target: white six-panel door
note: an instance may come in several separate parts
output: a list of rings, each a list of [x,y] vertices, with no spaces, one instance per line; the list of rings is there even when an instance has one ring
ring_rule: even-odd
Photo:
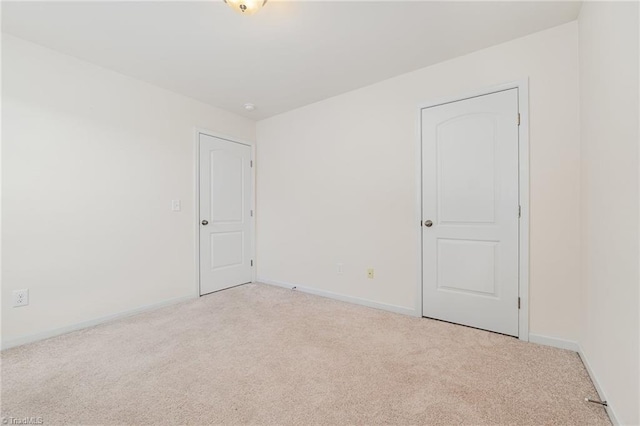
[[[251,182],[251,150],[249,146],[202,134],[199,137],[200,153],[199,175],[200,203],[199,222],[200,236],[200,294],[205,294],[252,281],[251,240],[251,211],[252,207]]]
[[[519,219],[518,88],[422,109],[422,181],[423,293],[423,316],[439,319],[511,335],[518,336]]]

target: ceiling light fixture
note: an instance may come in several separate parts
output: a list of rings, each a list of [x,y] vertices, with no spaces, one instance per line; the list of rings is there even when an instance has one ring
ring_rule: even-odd
[[[243,105],[244,109],[250,112],[254,111],[256,107],[255,106],[255,105],[251,103],[247,103]]]
[[[224,2],[236,11],[244,15],[252,15],[258,11],[266,4],[267,0],[224,0]]]

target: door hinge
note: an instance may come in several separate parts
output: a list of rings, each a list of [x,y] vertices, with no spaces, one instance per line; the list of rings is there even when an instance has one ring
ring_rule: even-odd
[[[519,204],[518,211],[518,218],[521,218],[521,207]]]
[[[250,216],[253,217],[253,213],[254,214],[252,209],[251,211],[250,209]]]
[[[517,120],[517,125],[520,126],[521,122],[521,117],[520,113],[518,113]]]
[[[253,259],[251,259],[250,264],[251,262],[251,266],[253,266]]]
[[[423,226],[423,222],[421,219],[420,224],[421,228]]]
[[[521,309],[521,300],[519,296],[518,299],[518,309]]]
[[[253,162],[254,161],[250,160],[250,167],[253,167]]]

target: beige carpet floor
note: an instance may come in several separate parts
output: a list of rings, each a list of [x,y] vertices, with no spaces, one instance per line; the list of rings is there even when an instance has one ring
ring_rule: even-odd
[[[577,353],[518,341],[514,338],[442,322],[399,315],[260,284],[248,284],[198,299],[2,352],[2,415],[17,418],[28,416],[42,417],[45,424],[366,424],[544,424],[583,425],[610,424],[604,410],[583,400],[597,395]]]

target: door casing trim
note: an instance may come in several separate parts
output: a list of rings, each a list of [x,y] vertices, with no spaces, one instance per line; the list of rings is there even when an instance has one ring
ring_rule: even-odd
[[[250,222],[251,234],[251,240],[250,255],[253,260],[252,277],[252,282],[256,281],[257,262],[256,255],[256,218],[257,214],[256,209],[256,193],[255,189],[256,185],[256,146],[255,142],[243,140],[225,135],[219,133],[196,127],[194,130],[194,191],[193,195],[194,199],[194,237],[195,245],[194,249],[195,257],[194,261],[195,273],[195,297],[201,297],[200,282],[200,210],[200,166],[200,135],[202,134],[224,140],[230,142],[245,145],[251,147],[251,160],[254,164],[251,168],[251,180],[250,185],[253,215]]]
[[[423,296],[422,292],[423,278],[423,231],[420,225],[422,218],[422,110],[427,108],[477,97],[512,89],[518,89],[518,111],[520,115],[520,125],[518,130],[519,160],[519,202],[521,209],[521,215],[519,223],[519,286],[520,308],[518,318],[518,339],[529,342],[529,226],[530,220],[529,197],[530,179],[529,156],[529,86],[528,77],[522,79],[465,93],[460,95],[436,99],[418,105],[417,120],[417,149],[416,162],[417,174],[416,215],[418,266],[417,276],[416,309],[417,316],[423,317]]]

